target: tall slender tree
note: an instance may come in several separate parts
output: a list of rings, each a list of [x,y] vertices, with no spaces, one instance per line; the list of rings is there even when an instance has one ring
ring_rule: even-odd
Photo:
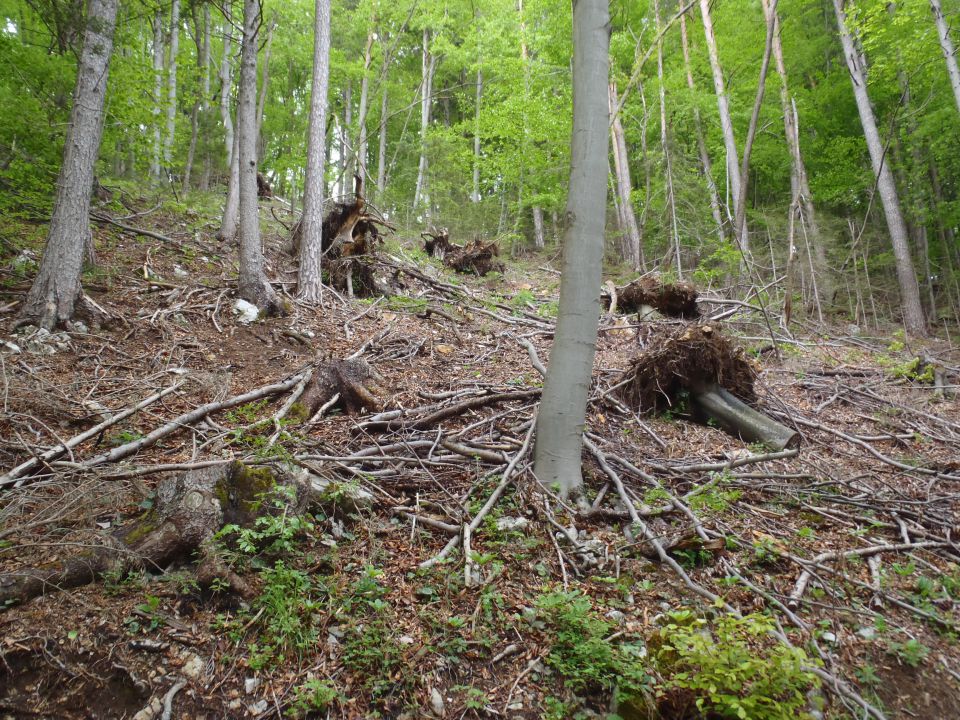
[[[327,99],[329,75],[330,33],[330,0],[315,0],[315,34],[309,123],[307,145],[307,162],[304,193],[304,202],[298,283],[298,293],[300,298],[308,302],[319,302],[322,297],[322,227],[325,186]]]
[[[244,0],[243,31],[237,110],[237,151],[239,170],[238,192],[239,196],[239,214],[240,266],[238,290],[240,297],[257,306],[264,315],[280,314],[283,307],[266,276],[260,236],[257,179],[257,63],[259,30],[261,21],[259,0]]]
[[[180,13],[180,0],[172,0],[171,6],[170,27],[168,48],[167,69],[166,127],[166,133],[163,148],[163,156],[164,162],[168,169],[171,167],[172,154],[175,137],[177,110],[177,76],[179,45]]]
[[[908,232],[894,178],[887,155],[887,151],[881,139],[867,88],[867,64],[866,57],[848,25],[845,7],[847,0],[833,0],[833,4],[841,42],[853,89],[860,118],[886,220],[894,255],[905,329],[910,335],[925,336],[928,332],[920,298],[919,287],[909,245]]]
[[[607,149],[609,57],[610,26],[608,0],[575,0],[573,7],[573,129],[571,145],[571,169],[566,214],[567,226],[563,241],[563,265],[557,326],[536,427],[535,473],[540,481],[550,486],[557,484],[562,498],[582,496],[581,452],[587,401],[591,380],[600,310],[600,291],[607,194],[608,158]]]
[[[85,248],[93,243],[89,220],[90,200],[94,179],[94,166],[98,155],[103,126],[103,110],[117,14],[118,0],[89,0],[70,118],[47,241],[39,269],[21,310],[20,324],[31,323],[49,330],[71,319],[77,303],[82,297],[80,278]]]
[[[960,68],[958,64],[956,47],[950,34],[950,28],[943,13],[940,0],[930,0],[931,9],[934,16],[938,34],[938,38],[946,63],[949,77],[958,111],[960,111]]]
[[[610,82],[608,88],[608,106],[613,118],[610,129],[614,162],[615,183],[617,191],[615,195],[621,220],[627,259],[635,271],[640,271],[645,264],[644,251],[633,205],[632,193],[633,189],[624,130],[619,113],[615,113],[618,96],[616,82]]]

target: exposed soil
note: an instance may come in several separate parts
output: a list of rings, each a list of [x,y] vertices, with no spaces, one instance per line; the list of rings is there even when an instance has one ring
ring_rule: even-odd
[[[709,616],[712,604],[693,593],[632,529],[618,489],[592,453],[583,453],[590,514],[569,513],[533,479],[524,446],[540,383],[523,339],[547,362],[559,279],[540,258],[509,259],[494,288],[421,256],[419,238],[386,238],[381,277],[402,277],[405,288],[397,298],[350,300],[329,292],[320,308],[293,304],[291,316],[241,325],[232,313],[235,249],[214,241],[214,215],[199,207],[177,214],[159,209],[127,222],[172,238],[166,243],[103,226],[95,228],[101,268],[84,278],[88,293],[121,319],[109,328],[72,328],[54,354],[1,351],[4,412],[0,420],[0,467],[3,472],[179,381],[184,386],[0,491],[0,574],[62,561],[145,512],[166,465],[223,459],[302,463],[330,481],[362,487],[375,497],[370,507],[343,506],[315,516],[286,561],[314,581],[313,643],[257,665],[267,635],[257,603],[197,583],[192,558],[30,601],[0,613],[0,717],[159,718],[163,698],[182,681],[171,701],[174,718],[283,717],[309,678],[327,680],[340,691],[328,717],[434,717],[439,695],[445,717],[541,718],[554,700],[602,715],[610,706],[609,690],[573,694],[547,662],[554,638],[532,610],[543,593],[565,587],[586,593],[623,638],[648,638],[665,611],[687,607]],[[960,406],[899,369],[924,350],[957,382],[960,352],[943,340],[903,349],[883,333],[870,337],[818,332],[778,337],[782,360],[766,352],[757,361],[751,401],[803,435],[800,450],[769,455],[717,429],[669,413],[640,416],[611,390],[639,353],[655,354],[678,330],[674,321],[646,321],[638,328],[603,318],[586,429],[655,538],[680,538],[671,552],[691,579],[742,612],[770,611],[800,647],[816,637],[828,669],[892,719],[960,717],[960,659],[955,630],[960,599],[960,558],[947,536],[956,530],[960,467]],[[295,411],[274,424],[290,393],[213,414],[117,463],[82,465],[113,447],[135,440],[188,410],[292,377],[313,363],[358,353],[377,372],[375,409],[357,401],[348,413],[332,407],[309,425]],[[518,455],[512,477],[490,516],[471,535],[471,568],[457,549],[446,562],[423,569],[484,503]],[[719,325],[740,360],[771,343],[762,319],[747,308]],[[2,271],[0,338],[27,348],[25,337],[11,333],[26,282]],[[269,275],[288,293],[294,288],[295,262],[281,251],[286,232],[265,223]],[[276,557],[260,553],[237,567],[257,596]],[[793,628],[784,612],[805,566],[816,570],[794,610],[806,629]],[[851,717],[854,700],[827,691],[827,717]],[[894,545],[909,546],[868,557],[832,557],[804,565],[818,555]],[[904,662],[911,637],[923,648],[916,670]],[[721,549],[698,551],[696,526]],[[502,519],[523,520],[514,530],[497,528]],[[700,304],[705,323],[719,308]],[[576,548],[561,529],[578,529]],[[727,581],[735,571],[751,584]]]

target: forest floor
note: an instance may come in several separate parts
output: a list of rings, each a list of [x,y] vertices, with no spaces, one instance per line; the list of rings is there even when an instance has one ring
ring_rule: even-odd
[[[3,472],[177,382],[179,388],[0,491],[0,591],[9,573],[58,564],[144,512],[167,467],[235,457],[251,463],[297,463],[337,483],[329,504],[302,518],[270,517],[253,533],[221,537],[222,552],[256,592],[246,601],[220,586],[200,587],[189,559],[11,605],[0,613],[0,718],[483,717],[721,717],[800,717],[808,711],[831,717],[960,718],[960,549],[954,543],[960,487],[960,409],[956,393],[938,394],[910,362],[923,351],[957,383],[960,350],[941,339],[915,346],[891,333],[848,335],[847,324],[787,334],[777,327],[779,359],[760,315],[746,306],[717,325],[757,356],[759,408],[800,431],[799,449],[773,453],[691,419],[682,407],[655,417],[637,416],[610,392],[654,325],[678,321],[602,319],[587,426],[595,452],[584,451],[584,473],[593,513],[576,513],[532,476],[528,436],[541,382],[524,340],[547,360],[560,283],[555,256],[507,259],[504,273],[481,278],[453,274],[419,250],[419,240],[391,237],[382,252],[393,265],[417,269],[391,298],[346,299],[328,291],[321,309],[291,303],[291,315],[242,324],[233,312],[236,250],[213,239],[218,221],[200,204],[131,198],[103,209],[127,225],[162,234],[168,241],[95,225],[99,267],[84,276],[85,290],[118,321],[43,338],[14,333],[16,306],[27,287],[44,228],[5,234],[0,279],[0,341],[2,392],[0,468]],[[381,375],[379,409],[350,416],[332,409],[314,422],[271,421],[290,396],[282,393],[213,414],[117,463],[89,463],[104,451],[137,440],[194,407],[290,378],[318,360],[346,357],[358,351]],[[286,236],[263,204],[269,275],[290,291],[296,264],[280,250]],[[473,518],[500,484],[503,494],[471,535],[468,562],[458,547],[442,561],[423,568]],[[674,562],[661,563],[648,538],[658,537]],[[642,529],[625,512],[626,495],[642,518]],[[793,655],[769,631],[780,632],[798,649]],[[705,303],[706,317],[732,307]],[[746,616],[733,622],[723,603]]]

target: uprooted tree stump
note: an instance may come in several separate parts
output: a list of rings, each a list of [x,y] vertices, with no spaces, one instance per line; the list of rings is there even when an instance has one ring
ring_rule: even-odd
[[[620,288],[616,288],[610,283],[602,295],[605,307],[612,315],[618,311],[625,313],[639,313],[643,316],[649,313],[651,309],[656,310],[666,316],[688,319],[700,317],[697,305],[698,293],[694,285],[688,282],[665,283],[658,275],[645,275]]]
[[[330,407],[337,407],[352,415],[364,410],[379,410],[381,402],[377,397],[384,393],[381,385],[383,378],[369,363],[362,359],[330,360],[316,368],[299,401],[299,405],[294,412],[304,419],[310,419]]]
[[[376,276],[378,246],[383,242],[380,227],[391,227],[377,212],[367,205],[362,193],[362,180],[358,175],[355,179],[355,192],[351,201],[336,203],[324,218],[321,231],[322,265],[328,276],[327,280],[331,286],[351,296],[365,297],[390,294],[389,289]],[[298,256],[303,234],[302,217],[294,226],[291,232],[291,253]]]
[[[51,566],[30,568],[0,575],[0,608],[28,601],[48,592],[78,587],[94,582],[108,574],[124,574],[136,570],[161,571],[176,562],[189,560],[198,552],[197,579],[201,585],[208,586],[216,580],[227,583],[233,591],[243,596],[250,596],[250,588],[223,560],[212,539],[225,525],[251,528],[258,518],[279,513],[297,516],[318,505],[347,504],[354,507],[370,505],[373,498],[365,491],[345,486],[333,489],[329,480],[294,468],[279,470],[266,467],[250,467],[234,462],[189,471],[163,480],[157,488],[152,508],[113,532],[100,534],[101,544]]]
[[[715,421],[720,427],[748,442],[760,442],[776,451],[795,445],[800,440],[797,433],[747,405],[756,400],[754,385],[756,374],[754,365],[743,350],[736,346],[713,326],[706,324],[691,324],[681,328],[663,327],[652,328],[646,339],[645,349],[633,358],[621,381],[620,397],[630,405],[647,414],[675,409],[681,404],[683,395],[688,395],[696,418]]]
[[[420,234],[424,241],[424,250],[429,256],[438,258],[448,267],[462,273],[483,276],[491,272],[503,272],[505,266],[498,261],[499,249],[495,242],[485,243],[481,240],[477,239],[462,246],[452,243],[449,238],[449,232],[444,227],[439,230],[431,227],[429,231]]]

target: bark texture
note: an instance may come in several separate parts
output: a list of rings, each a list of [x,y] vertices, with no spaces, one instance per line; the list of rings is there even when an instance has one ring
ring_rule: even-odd
[[[619,113],[616,113],[610,128],[612,141],[616,187],[616,198],[619,204],[619,213],[625,238],[625,245],[628,251],[628,263],[638,272],[644,265],[643,249],[640,232],[633,207],[632,196],[633,189],[624,130]],[[608,107],[612,114],[615,109],[618,97],[616,84],[611,82],[608,87]]]
[[[237,113],[238,127],[238,142],[237,153],[239,160],[239,209],[240,269],[238,290],[240,297],[257,306],[264,315],[272,315],[282,313],[282,307],[275,292],[266,277],[260,237],[257,184],[257,122],[256,111],[257,89],[257,42],[260,23],[260,5],[258,0],[244,0],[243,39]]]
[[[911,335],[926,336],[928,331],[920,299],[919,287],[908,241],[908,232],[893,174],[886,156],[886,150],[881,140],[867,88],[867,71],[866,58],[857,41],[851,33],[846,23],[845,0],[833,0],[840,37],[874,173],[877,179],[877,188],[885,215],[893,249],[903,312],[903,319],[906,332]]]
[[[939,42],[944,55],[951,84],[958,110],[960,112],[960,70],[957,59],[956,47],[950,35],[950,29],[943,13],[940,0],[930,0],[930,4],[936,23]]]
[[[304,193],[304,205],[299,256],[298,293],[300,298],[309,302],[319,302],[322,296],[322,279],[321,266],[323,251],[323,207],[325,188],[327,97],[329,74],[330,28],[330,0],[315,0],[315,37],[311,99],[307,146],[307,163]]]
[[[231,52],[233,25],[232,20],[232,4],[228,2],[223,5],[224,18],[224,29],[223,52],[220,71],[221,88],[220,95],[220,107],[221,117],[225,132],[224,136],[226,164],[227,168],[232,168],[235,146],[234,129],[231,111],[232,77],[232,57]]]
[[[163,150],[163,157],[166,167],[170,169],[172,158],[172,153],[175,136],[177,105],[177,57],[179,49],[180,6],[180,0],[172,0],[171,8],[170,31],[168,49],[167,75],[168,81],[166,112],[166,133]]]
[[[66,140],[46,246],[38,273],[25,300],[20,320],[50,329],[73,318],[76,303],[82,294],[80,280],[85,249],[93,244],[89,221],[90,199],[94,181],[94,168],[99,150],[103,124],[103,110],[118,4],[117,0],[90,0]]]
[[[579,496],[582,491],[581,452],[586,406],[591,380],[600,310],[599,295],[603,251],[608,171],[607,130],[609,119],[608,96],[610,22],[608,0],[576,0],[573,10],[573,130],[571,146],[571,169],[563,249],[564,255],[557,327],[537,421],[537,436],[535,450],[535,472],[540,481],[548,485],[558,484],[562,497]]]

